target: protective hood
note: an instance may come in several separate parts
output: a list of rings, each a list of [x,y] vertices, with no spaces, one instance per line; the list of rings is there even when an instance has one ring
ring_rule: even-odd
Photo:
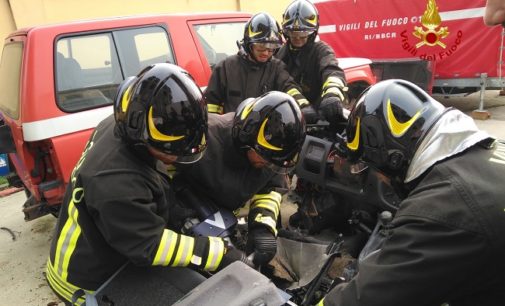
[[[443,114],[430,130],[417,149],[412,159],[412,162],[409,167],[404,182],[407,183],[412,181],[421,175],[437,162],[445,159],[461,152],[484,140],[488,139],[492,140],[495,139],[487,133],[478,129],[473,119],[456,109],[450,110]]]

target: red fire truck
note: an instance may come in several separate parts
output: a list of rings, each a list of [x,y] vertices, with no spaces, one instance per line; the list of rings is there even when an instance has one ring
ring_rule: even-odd
[[[321,39],[333,47],[339,57],[355,56],[368,58],[373,61],[372,66],[378,79],[393,77],[402,77],[425,84],[426,89],[446,95],[460,93],[469,93],[484,89],[501,89],[504,84],[502,77],[505,69],[502,63],[503,45],[502,27],[489,28],[484,25],[482,18],[486,0],[328,0],[314,1],[320,15],[321,27],[319,33]],[[418,62],[425,63],[428,71],[416,69],[412,64]]]

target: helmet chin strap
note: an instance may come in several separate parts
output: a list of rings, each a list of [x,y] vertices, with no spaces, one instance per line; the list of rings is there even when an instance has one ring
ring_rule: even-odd
[[[292,44],[290,40],[288,40],[289,42],[289,46],[290,50],[294,51],[298,51],[305,47],[307,45],[305,44],[301,47],[296,47],[293,45]]]

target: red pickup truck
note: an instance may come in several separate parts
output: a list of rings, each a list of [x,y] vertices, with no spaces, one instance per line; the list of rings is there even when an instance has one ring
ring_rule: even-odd
[[[3,116],[3,124],[0,128],[0,153],[9,153],[10,161],[27,193],[28,198],[24,205],[25,220],[31,220],[48,213],[56,214],[72,170],[93,128],[104,118],[112,113],[112,103],[118,84],[127,77],[135,74],[149,64],[160,62],[174,63],[188,70],[199,86],[204,87],[209,79],[213,65],[225,57],[237,52],[236,41],[242,38],[244,25],[251,15],[246,13],[231,12],[223,13],[152,15],[91,20],[21,29],[11,34],[5,39],[0,68],[0,110]],[[367,61],[356,64],[353,60],[347,62],[345,69],[350,83],[354,82],[360,90],[375,81]]]

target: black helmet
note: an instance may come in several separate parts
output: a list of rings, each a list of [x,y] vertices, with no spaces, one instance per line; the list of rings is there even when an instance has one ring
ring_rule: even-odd
[[[142,70],[137,76],[126,79],[119,87],[115,100],[115,115],[116,125],[121,137],[131,144],[144,146],[149,145],[164,153],[179,157],[176,162],[185,163],[194,162],[200,158],[206,147],[207,119],[207,108],[202,97],[202,93],[189,74],[181,68],[175,65],[164,63],[149,66]]]
[[[403,180],[415,151],[427,132],[435,123],[444,111],[445,107],[437,101],[432,98],[423,90],[411,82],[393,79],[380,82],[368,88],[362,95],[350,113],[346,130],[349,158],[352,162],[360,159],[390,176]]]
[[[316,37],[319,26],[319,16],[318,12],[316,8],[312,3],[307,0],[296,0],[289,5],[286,9],[283,15],[282,27],[285,38],[289,41],[289,32],[297,32],[301,34],[305,33],[309,36],[309,40],[313,41]]]
[[[251,45],[258,43],[265,44],[265,47],[272,49],[277,49],[281,47],[283,42],[280,32],[280,28],[278,24],[272,16],[267,13],[258,13],[251,17],[249,21],[245,24],[243,42],[244,49],[249,53],[251,52]]]
[[[288,171],[295,166],[298,159],[298,155],[305,138],[305,123],[299,107],[295,100],[289,95],[285,93],[277,91],[270,91],[255,99],[248,99],[244,101],[239,105],[235,114],[233,125],[232,134],[235,145],[240,148],[251,149],[255,150],[263,159],[271,164],[276,172],[284,172]]]

